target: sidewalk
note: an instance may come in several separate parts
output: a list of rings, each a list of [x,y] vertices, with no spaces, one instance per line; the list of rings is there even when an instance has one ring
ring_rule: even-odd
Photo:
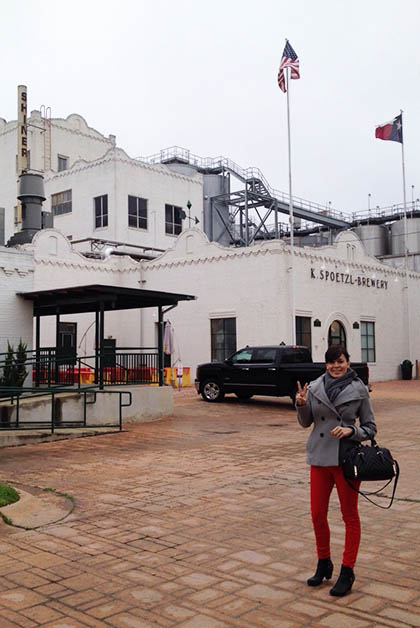
[[[328,596],[329,584],[313,589],[306,586],[306,578],[313,573],[316,562],[309,510],[308,471],[305,461],[305,443],[309,432],[299,427],[288,399],[254,398],[245,404],[229,396],[223,404],[206,404],[191,390],[174,391],[175,415],[157,422],[125,425],[127,431],[87,438],[1,449],[0,482],[16,482],[25,487],[49,488],[74,497],[74,511],[60,521],[29,531],[0,524],[0,628],[102,628],[293,628],[303,626],[326,628],[420,627],[420,488],[418,453],[420,422],[420,381],[399,381],[375,384],[371,395],[379,429],[378,442],[391,448],[400,465],[402,474],[396,500],[390,511],[378,509],[361,499],[362,539],[353,592],[343,599]],[[335,574],[339,570],[344,534],[336,494],[332,496],[330,517]]]

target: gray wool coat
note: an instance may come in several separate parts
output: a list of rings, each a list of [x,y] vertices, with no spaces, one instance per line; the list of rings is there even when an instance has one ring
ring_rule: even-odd
[[[313,428],[307,443],[307,463],[316,466],[339,466],[339,439],[331,435],[330,432],[335,426],[354,427],[354,433],[349,440],[361,442],[375,437],[377,430],[367,388],[359,378],[352,381],[346,388],[342,390],[333,403],[329,400],[324,387],[324,374],[309,384],[307,391],[307,403],[302,406],[297,406],[297,415],[300,425],[306,428],[313,424]],[[356,418],[359,418],[359,425],[356,425]]]

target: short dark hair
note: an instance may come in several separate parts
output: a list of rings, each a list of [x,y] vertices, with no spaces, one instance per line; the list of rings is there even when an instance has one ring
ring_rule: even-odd
[[[343,345],[338,345],[334,344],[336,345],[331,345],[328,349],[325,354],[325,363],[331,363],[338,359],[342,355],[344,355],[347,361],[350,361],[350,357],[346,349]]]

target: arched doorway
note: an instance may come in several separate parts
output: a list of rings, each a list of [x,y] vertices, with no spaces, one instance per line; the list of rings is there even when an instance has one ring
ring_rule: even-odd
[[[346,335],[345,330],[341,322],[336,320],[331,323],[328,333],[328,346],[341,344],[346,348]]]

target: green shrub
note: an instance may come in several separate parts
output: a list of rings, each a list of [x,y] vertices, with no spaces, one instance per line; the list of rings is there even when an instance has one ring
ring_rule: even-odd
[[[25,365],[27,358],[27,344],[20,341],[16,351],[14,350],[14,346],[8,342],[7,351],[4,363],[2,376],[0,378],[0,386],[7,387],[22,387],[28,373]]]

